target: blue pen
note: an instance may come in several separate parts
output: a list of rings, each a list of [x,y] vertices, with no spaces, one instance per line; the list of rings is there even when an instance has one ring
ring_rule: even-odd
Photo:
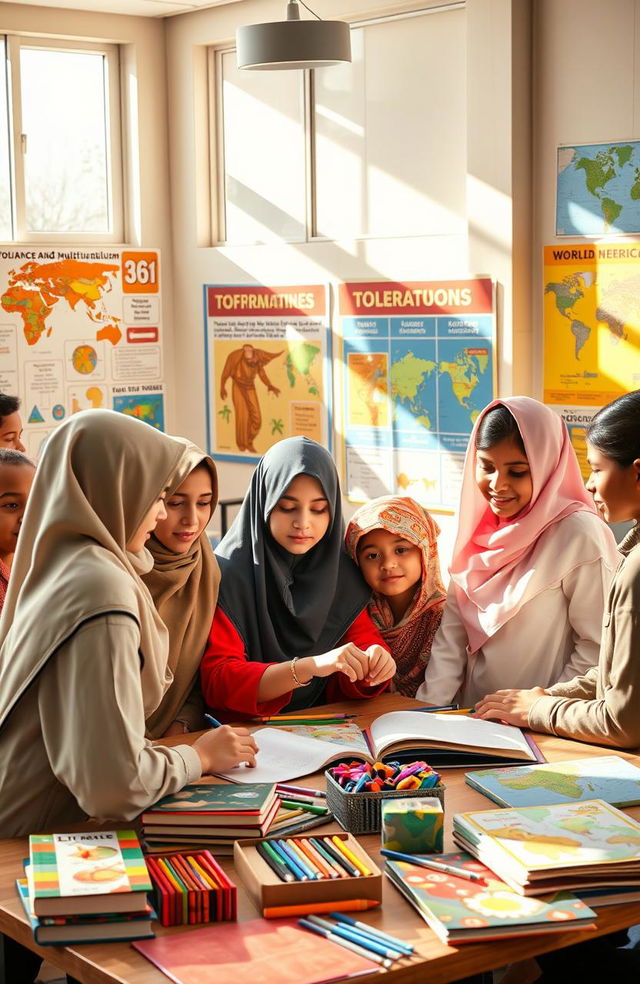
[[[297,922],[305,928],[335,943],[360,955],[378,963],[386,968],[391,967],[392,963],[390,959],[382,957],[368,950],[351,940],[347,940],[305,918],[301,918]]]
[[[330,912],[329,915],[336,921],[353,927],[380,940],[388,943],[391,947],[409,954],[414,952],[414,947],[376,928],[372,927],[341,912]]]
[[[272,842],[277,847],[280,854],[285,859],[287,864],[296,876],[297,880],[317,880],[316,875],[311,869],[304,866],[302,861],[295,855],[283,840],[276,840]]]
[[[334,924],[319,917],[314,915],[308,915],[307,919],[314,924],[344,939],[352,942],[383,957],[394,960],[404,955],[400,951],[390,948],[381,941],[375,941],[370,937],[366,936],[353,927],[347,926],[339,923]]]
[[[212,728],[218,728],[222,726],[221,722],[211,715],[205,712],[204,717],[209,724]]]

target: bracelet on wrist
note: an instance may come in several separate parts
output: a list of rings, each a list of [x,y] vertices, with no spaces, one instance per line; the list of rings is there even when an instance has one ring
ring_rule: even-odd
[[[294,683],[296,687],[305,687],[310,685],[311,680],[304,682],[300,680],[297,674],[296,669],[296,664],[300,657],[294,657],[291,661],[290,666],[293,679]]]

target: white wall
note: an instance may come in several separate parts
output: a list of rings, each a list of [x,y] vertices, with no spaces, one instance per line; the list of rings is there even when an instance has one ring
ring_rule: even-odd
[[[207,109],[203,86],[206,46],[232,40],[238,25],[283,18],[283,0],[248,0],[175,17],[166,21],[175,284],[177,408],[177,428],[202,444],[205,438],[202,289],[203,283],[283,283],[338,282],[343,279],[426,279],[486,274],[500,281],[500,393],[530,392],[528,272],[529,268],[529,77],[528,42],[529,0],[469,0],[460,15],[467,19],[466,65],[468,90],[466,184],[467,216],[459,234],[442,234],[435,228],[418,237],[220,247],[207,247],[208,224],[200,206],[206,183],[207,147],[202,135]],[[355,20],[439,4],[361,0],[357,13],[343,0],[322,0],[321,16]],[[224,464],[220,466],[222,497],[244,495],[252,469],[247,465]],[[443,555],[448,558],[454,527],[453,517],[441,516]],[[520,211],[512,206],[514,188],[521,189],[527,204]],[[442,91],[428,96],[445,100],[447,79],[442,77]],[[517,334],[513,335],[514,308],[520,310]],[[442,148],[441,167],[447,168],[447,147]]]

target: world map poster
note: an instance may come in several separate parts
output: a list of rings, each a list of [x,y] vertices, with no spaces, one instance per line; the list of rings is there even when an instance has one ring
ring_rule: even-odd
[[[287,286],[243,285],[204,285],[208,447],[218,460],[255,462],[277,441],[293,436],[306,436],[331,449],[331,428],[330,344],[327,286],[315,284]]]
[[[544,330],[544,401],[560,413],[565,420],[585,478],[589,471],[586,459],[585,434],[589,421],[598,409],[622,394],[640,388],[640,242],[628,241],[608,243],[565,243],[544,248],[543,308]]]
[[[556,236],[605,236],[640,233],[640,141],[613,141],[607,143],[558,147],[557,161]]]
[[[29,455],[36,459],[44,440],[58,423],[79,410],[101,407],[127,413],[159,429],[164,430],[164,408],[159,251],[85,247],[65,248],[38,246],[18,248],[0,245],[0,392],[20,396],[24,428],[23,441]]]
[[[486,277],[468,280],[424,282],[349,282],[340,286],[339,325],[342,363],[340,430],[343,438],[345,489],[351,501],[363,501],[384,494],[409,495],[429,508],[454,509],[458,502],[464,458],[471,431],[478,414],[495,396],[495,323],[492,281]]]

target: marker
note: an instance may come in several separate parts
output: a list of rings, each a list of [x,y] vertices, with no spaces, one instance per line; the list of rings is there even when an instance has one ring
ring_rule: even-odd
[[[404,954],[397,950],[390,947],[383,942],[374,940],[370,937],[366,936],[355,928],[339,924],[334,924],[315,915],[309,915],[308,921],[327,930],[344,939],[349,940],[383,957],[393,960],[399,959]]]
[[[322,873],[324,878],[338,878],[339,874],[335,868],[324,859],[313,845],[310,838],[297,838],[295,842],[302,851],[313,861],[316,866]]]
[[[333,835],[331,839],[336,848],[354,865],[363,876],[370,876],[372,873],[368,867],[348,848],[343,840],[338,835]]]
[[[425,858],[422,856],[415,856],[393,851],[383,848],[381,854],[393,860],[405,862],[427,868],[447,873],[476,882],[487,884],[487,879],[483,876],[470,870],[445,863]]]
[[[344,939],[332,932],[328,930],[316,925],[309,920],[304,918],[299,920],[299,924],[318,935],[322,936],[347,949],[351,950],[359,955],[376,962],[387,968],[391,967],[392,963],[390,959],[380,956],[349,940]]]
[[[308,880],[308,876],[297,863],[295,858],[292,859],[287,851],[281,846],[279,842],[275,841],[270,846],[283,864],[294,874],[296,881],[303,881]]]
[[[291,800],[282,800],[281,803],[283,807],[293,810],[301,808],[308,813],[320,815],[325,815],[329,812],[327,807],[306,802]]]
[[[222,726],[221,722],[211,715],[205,712],[204,717],[209,724],[211,728],[218,728]]]
[[[321,842],[324,848],[328,853],[336,864],[351,877],[360,877],[361,873],[359,869],[355,866],[340,852],[336,848],[330,841],[328,837],[324,837]]]
[[[308,787],[301,787],[285,783],[276,783],[276,792],[283,792],[287,795],[290,795],[315,798],[326,798],[326,791],[318,790]]]
[[[344,914],[338,910],[330,911],[329,915],[338,922],[355,927],[369,934],[387,942],[393,947],[399,950],[406,951],[407,954],[414,952],[414,947],[378,929]]]
[[[258,853],[268,865],[282,881],[289,882],[295,881],[295,876],[286,866],[270,845],[260,843],[255,846]]]
[[[295,873],[296,866],[303,876],[303,880],[317,880],[317,876],[315,872],[299,858],[298,854],[292,850],[289,846],[283,839],[279,839],[275,844],[281,854],[285,855],[290,866]]]
[[[308,869],[311,874],[311,879],[320,880],[324,878],[323,872],[318,867],[314,861],[310,860],[296,841],[289,837],[286,841],[286,845],[296,858],[297,861],[303,870]]]

